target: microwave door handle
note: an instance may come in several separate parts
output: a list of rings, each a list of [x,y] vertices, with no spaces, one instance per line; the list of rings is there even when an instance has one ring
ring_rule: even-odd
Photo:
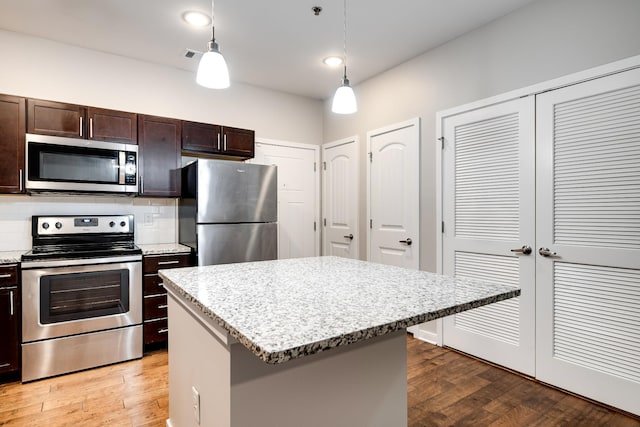
[[[126,154],[124,151],[120,151],[119,154],[119,163],[118,182],[120,185],[125,184],[126,160]]]

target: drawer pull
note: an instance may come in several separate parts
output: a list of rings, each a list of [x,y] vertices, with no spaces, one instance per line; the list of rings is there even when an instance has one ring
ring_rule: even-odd
[[[161,328],[163,329],[159,329],[158,332],[159,333],[166,333],[168,332],[168,328]]]
[[[163,282],[159,282],[157,285],[160,287],[164,288],[164,286]]]
[[[168,308],[168,305],[166,304],[161,304],[163,305],[158,305],[157,308],[159,309],[163,309]]]
[[[8,278],[12,277],[12,274],[0,274],[0,278]]]
[[[179,264],[180,261],[178,260],[174,260],[170,261],[160,261],[159,260],[158,265],[164,265]]]

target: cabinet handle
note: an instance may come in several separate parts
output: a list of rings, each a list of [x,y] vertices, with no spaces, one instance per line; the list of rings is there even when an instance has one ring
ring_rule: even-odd
[[[0,278],[8,278],[12,277],[12,274],[0,274]]]
[[[158,265],[166,265],[175,264],[179,264],[180,261],[176,260],[171,260],[173,261],[160,261],[159,260]]]
[[[13,300],[14,300],[13,296],[14,294],[13,290],[11,290],[9,291],[10,305],[10,316],[13,317],[14,313],[14,304]]]
[[[144,192],[144,187],[143,176],[141,175],[139,175],[140,187],[140,194],[143,194]]]
[[[223,141],[224,139],[223,147],[223,151],[227,151],[227,136],[225,133],[224,136]]]
[[[220,133],[217,133],[217,150],[220,151]]]
[[[23,182],[23,169],[19,169],[19,190],[21,193],[24,189]]]
[[[90,134],[89,135],[90,139],[93,139],[93,120],[94,119],[90,118],[89,129]]]
[[[157,309],[158,308],[159,309],[163,309],[168,308],[168,305],[166,304],[161,304],[163,305],[158,305]]]
[[[164,288],[164,286],[163,282],[159,282],[158,285],[160,287]]]
[[[79,119],[79,136],[83,137],[83,119],[81,116]]]
[[[166,333],[168,332],[168,328],[161,328],[163,329],[159,329],[158,332],[159,333]]]

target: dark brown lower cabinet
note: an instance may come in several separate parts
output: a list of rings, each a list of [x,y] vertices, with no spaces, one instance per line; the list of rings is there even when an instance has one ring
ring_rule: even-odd
[[[144,320],[143,331],[143,338],[145,350],[151,350],[167,343],[168,332],[167,294],[157,270],[164,269],[186,267],[192,265],[190,254],[166,254],[164,255],[147,255],[143,257],[143,293],[144,297],[143,316]]]
[[[20,370],[20,316],[21,318],[18,272],[18,268],[16,264],[11,265],[0,265],[0,382],[17,377]]]

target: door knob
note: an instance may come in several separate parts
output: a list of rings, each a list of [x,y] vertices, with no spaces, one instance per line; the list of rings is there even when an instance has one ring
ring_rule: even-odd
[[[525,255],[528,255],[532,253],[532,249],[530,246],[526,245],[525,245],[520,248],[516,249],[512,249],[509,251],[516,253],[521,253]]]
[[[353,240],[354,237],[353,234],[349,233],[351,234],[343,236],[344,238],[348,238],[349,240]]]
[[[542,248],[539,248],[539,254],[546,257],[553,256],[557,256],[557,254],[556,252],[552,252],[549,248],[540,247]]]
[[[400,240],[399,243],[402,243],[408,245],[406,246],[411,246],[412,244],[412,239],[410,238],[405,239],[407,240]]]

